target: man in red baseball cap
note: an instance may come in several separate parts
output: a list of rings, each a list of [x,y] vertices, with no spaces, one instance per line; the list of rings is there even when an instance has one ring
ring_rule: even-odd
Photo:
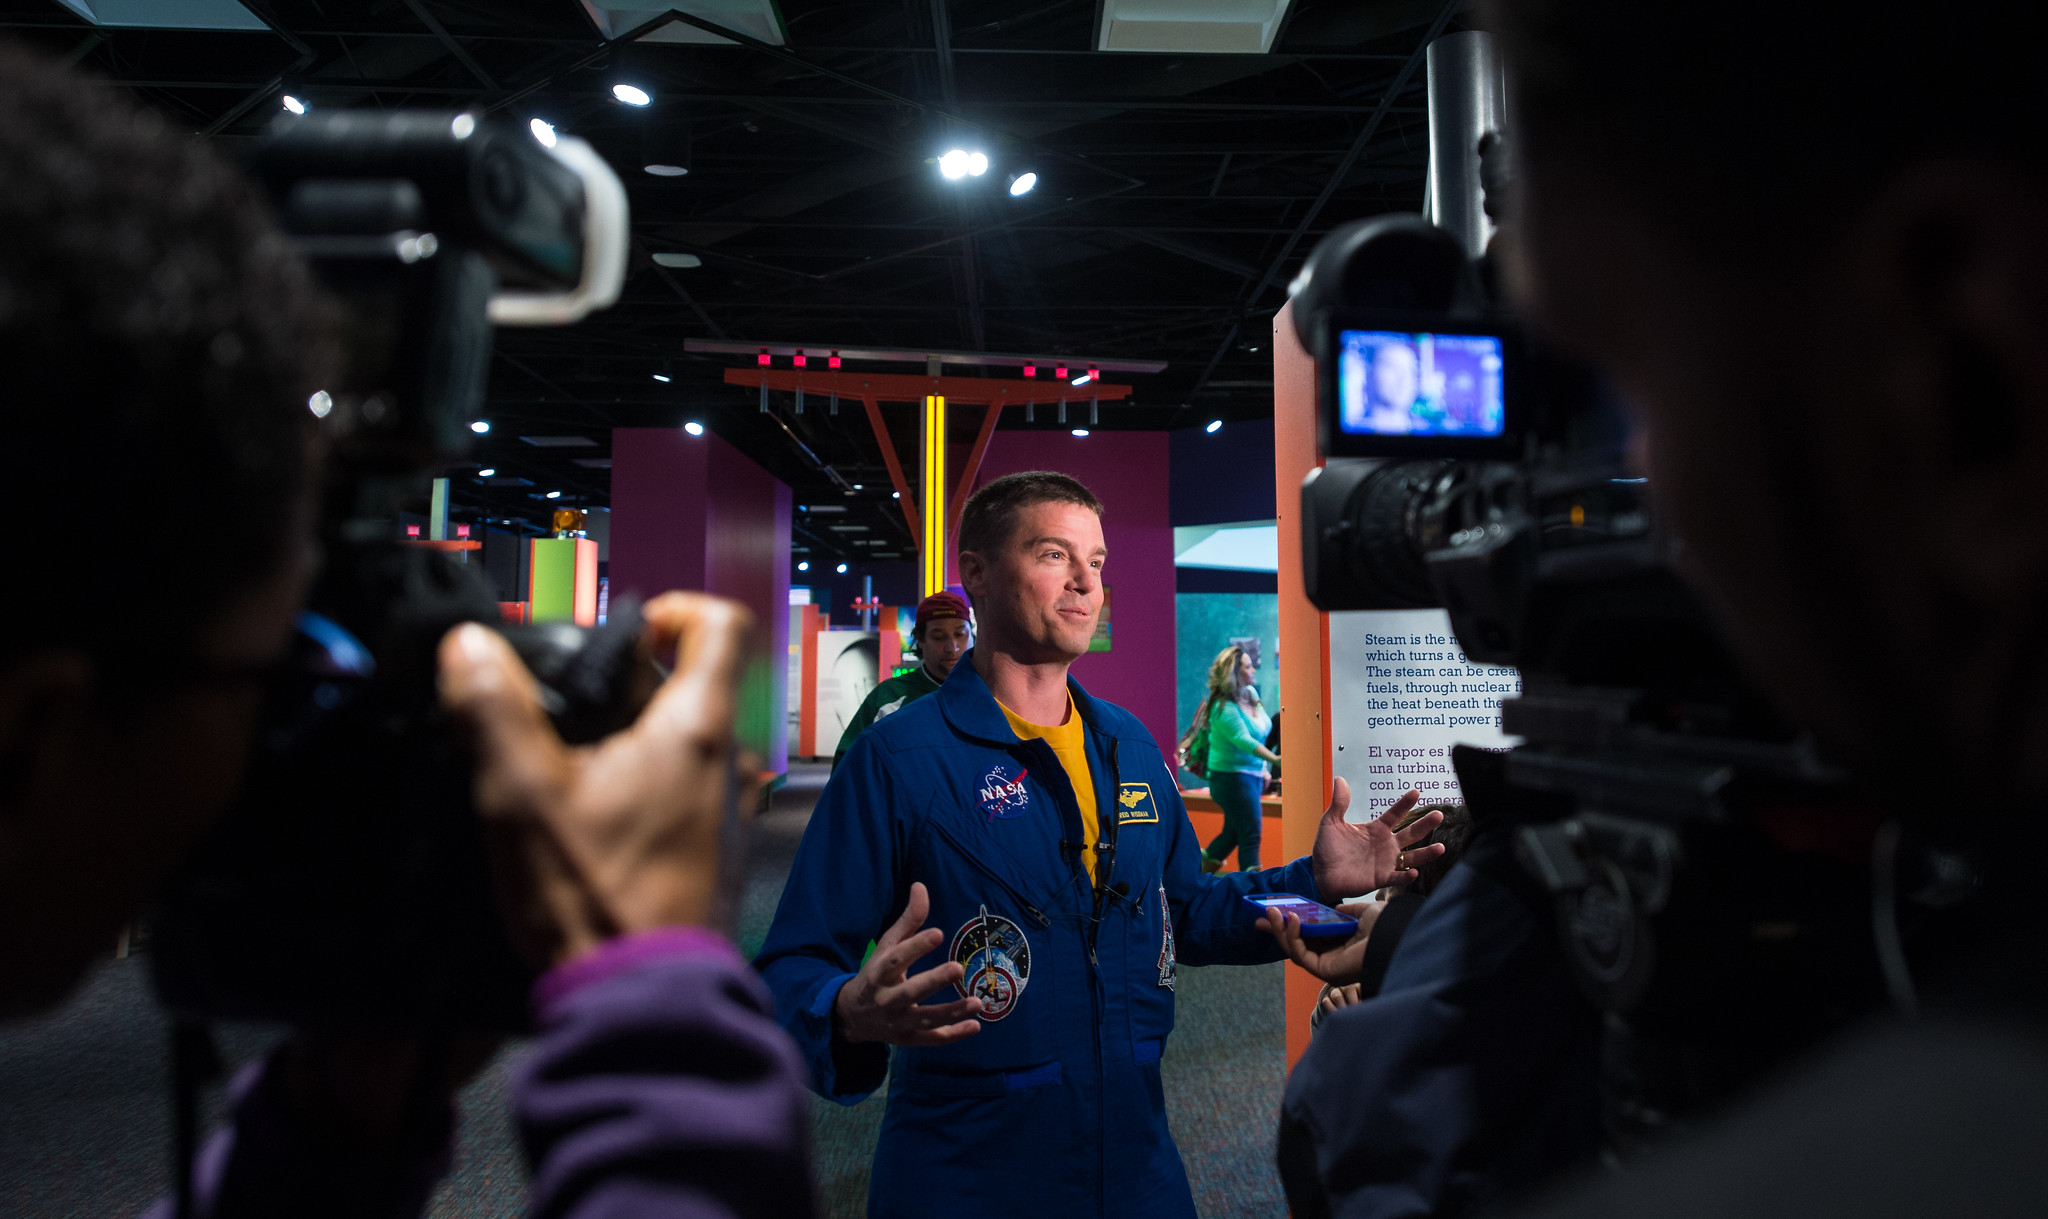
[[[969,607],[964,599],[952,592],[940,591],[925,598],[918,606],[911,641],[921,663],[915,670],[881,682],[871,691],[844,732],[834,753],[834,767],[873,722],[938,689],[973,644]]]

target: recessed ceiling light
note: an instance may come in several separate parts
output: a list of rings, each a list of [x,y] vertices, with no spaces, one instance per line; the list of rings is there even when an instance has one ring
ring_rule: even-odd
[[[621,83],[612,87],[612,95],[621,102],[643,108],[651,103],[651,96],[645,91],[633,85]]]
[[[656,373],[651,375],[653,380],[662,383],[670,383],[671,377],[665,374]]]
[[[1088,429],[1082,428],[1076,428],[1072,430],[1072,435],[1079,438],[1085,438],[1090,434]]]
[[[797,570],[801,572],[807,572],[809,569],[809,564],[807,560],[805,561],[800,561],[797,565]]]
[[[495,468],[489,467],[478,470],[478,476],[487,478],[494,476],[497,472]]]
[[[652,260],[656,265],[668,268],[684,269],[700,267],[702,263],[701,257],[693,254],[674,252],[657,252],[652,255]]]
[[[1071,384],[1075,386],[1082,386],[1088,384],[1092,378],[1090,374],[1083,373],[1082,375],[1072,379]]]
[[[318,418],[325,418],[331,412],[333,404],[331,396],[325,391],[321,390],[313,393],[308,400],[308,410]]]
[[[836,571],[841,574],[845,574],[848,570],[848,565],[845,563],[841,563],[836,566]]]
[[[684,424],[684,429],[686,433],[694,437],[703,435],[705,430],[703,425],[698,421],[689,421]]]
[[[1010,181],[1008,192],[1012,197],[1021,197],[1034,189],[1037,184],[1038,175],[1034,172],[1026,172],[1016,176]]]
[[[544,498],[551,500],[561,498],[562,492],[558,490],[551,490],[545,494]]]
[[[282,108],[294,115],[302,115],[306,113],[308,108],[304,102],[295,96],[287,94],[281,98]]]
[[[491,429],[491,424],[485,420],[475,420],[470,425],[470,429],[475,433],[480,435],[488,433]]]
[[[1222,421],[1219,419],[1211,421],[1206,427],[1205,432],[1212,434],[1218,432],[1223,425]]]
[[[685,176],[690,172],[688,167],[663,163],[650,163],[643,165],[643,170],[648,174],[661,177],[678,177]]]
[[[451,133],[457,140],[466,139],[474,133],[476,126],[476,119],[474,115],[466,113],[456,115],[451,122]]]
[[[556,133],[553,126],[540,118],[532,118],[529,124],[529,128],[534,137],[542,146],[550,148],[554,147],[556,143]]]

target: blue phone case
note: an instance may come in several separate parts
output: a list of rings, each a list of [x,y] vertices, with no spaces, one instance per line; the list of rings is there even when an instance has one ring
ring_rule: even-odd
[[[1301,920],[1301,934],[1306,938],[1354,935],[1358,927],[1356,920],[1331,908],[1295,895],[1283,894],[1262,894],[1243,897],[1243,902],[1262,922],[1268,910],[1277,908],[1294,914]]]

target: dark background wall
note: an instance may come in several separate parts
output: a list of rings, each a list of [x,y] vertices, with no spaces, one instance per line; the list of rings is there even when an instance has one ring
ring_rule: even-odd
[[[1217,433],[1206,433],[1200,426],[1170,432],[1170,521],[1175,526],[1272,519],[1276,516],[1273,433],[1270,418],[1226,423]],[[1277,579],[1274,573],[1175,568],[1175,589],[1182,593],[1276,593]]]

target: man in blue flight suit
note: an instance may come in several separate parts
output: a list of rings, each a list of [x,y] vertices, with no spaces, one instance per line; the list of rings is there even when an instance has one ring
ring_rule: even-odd
[[[1167,1124],[1158,1065],[1172,1025],[1176,964],[1264,963],[1281,953],[1240,899],[1251,892],[1291,892],[1328,903],[1415,877],[1408,866],[1440,853],[1440,845],[1407,850],[1431,832],[1440,813],[1397,831],[1392,828],[1419,797],[1411,791],[1377,820],[1351,825],[1341,782],[1309,858],[1265,871],[1204,876],[1195,835],[1159,744],[1131,714],[1087,695],[1067,670],[1086,651],[1101,608],[1105,550],[1097,498],[1067,475],[1033,471],[994,480],[965,505],[959,534],[961,576],[979,618],[979,641],[938,692],[877,723],[848,753],[816,806],[758,964],[774,995],[778,1018],[804,1051],[816,1092],[851,1105],[890,1077],[890,1095],[871,1180],[869,1214],[880,1219],[960,1206],[985,1219],[1003,1215],[1194,1216],[1192,1196]],[[1266,1116],[1247,1115],[1263,1140]]]

